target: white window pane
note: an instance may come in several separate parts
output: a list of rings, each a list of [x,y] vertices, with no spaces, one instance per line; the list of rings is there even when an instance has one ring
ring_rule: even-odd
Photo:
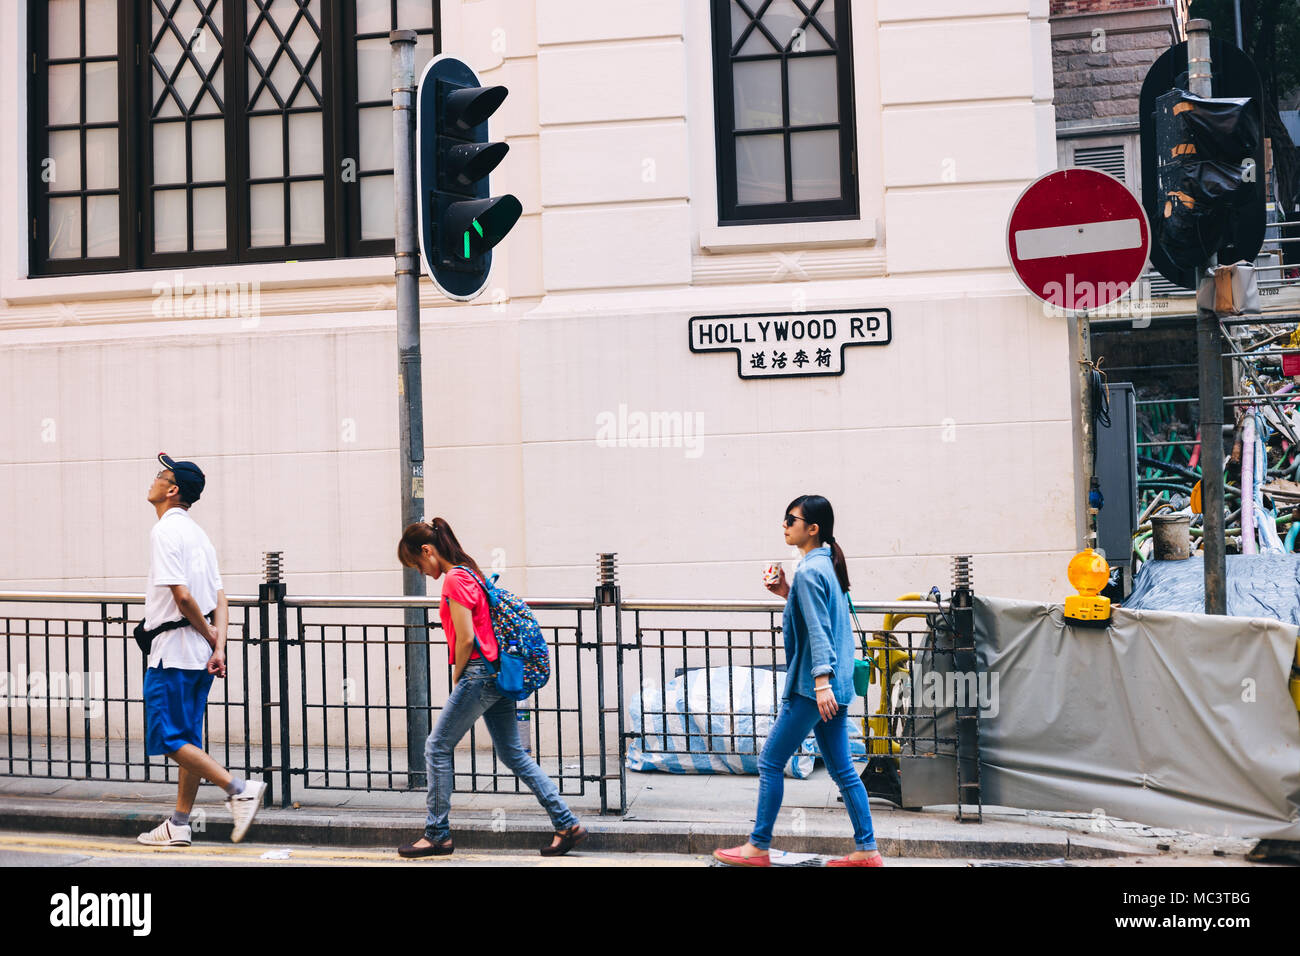
[[[376,100],[391,102],[392,74],[390,45],[388,39],[361,40],[357,42],[357,76],[358,98],[361,102]]]
[[[359,115],[360,168],[366,170],[393,169],[393,111],[385,106],[360,110]]]
[[[193,182],[213,182],[225,180],[225,123],[219,120],[208,120],[192,123],[191,130]]]
[[[86,50],[87,56],[113,55],[117,54],[117,0],[85,0],[85,19]]]
[[[48,35],[49,57],[53,59],[78,57],[80,53],[80,15],[79,0],[49,0]]]
[[[161,122],[153,125],[153,182],[158,184],[186,183],[186,159],[185,122]]]
[[[174,252],[187,250],[187,229],[186,192],[182,189],[177,190],[159,190],[154,192],[154,248],[156,252]]]
[[[159,38],[152,57],[158,62],[153,68],[152,89],[156,98],[163,88],[167,79],[171,76],[181,58],[183,50],[182,44],[170,30],[164,30]]]
[[[794,133],[791,137],[791,163],[793,186],[793,200],[840,199],[840,173],[838,131],[817,131],[804,133]]]
[[[226,223],[225,188],[195,189],[193,197],[194,231],[194,246],[195,250],[210,249],[224,249],[226,245]]]
[[[294,28],[292,33],[287,38],[288,45],[301,65],[306,66],[313,53],[320,44],[319,36],[308,19],[308,15],[317,25],[321,23],[319,4],[318,0],[313,0],[307,6],[307,12]],[[288,29],[288,21],[280,25],[282,32]]]
[[[803,58],[791,58],[788,63],[790,122],[792,126],[838,122],[838,105],[836,81],[836,61],[833,55]]]
[[[433,46],[433,38],[431,34],[424,34],[417,37],[414,60],[415,66],[414,76],[418,80],[425,66],[434,55]],[[389,98],[391,101],[391,68],[390,71],[390,87]]]
[[[321,54],[312,65],[309,74],[309,81],[313,89],[321,94],[319,98],[305,85],[299,93],[299,99],[302,105],[309,105],[310,101],[302,99],[309,96],[316,102],[323,102],[324,92],[322,86],[322,64],[325,54]]]
[[[398,0],[397,17],[398,29],[418,30],[423,29],[431,29],[433,25],[433,4],[437,0]]]
[[[817,19],[832,39],[836,39],[835,24],[835,0],[825,0],[817,12]]]
[[[284,246],[283,209],[284,187],[278,184],[252,185],[249,190],[250,200],[250,226],[252,246]]]
[[[771,43],[756,25],[735,55],[758,55],[778,52],[778,48]],[[732,0],[731,10],[732,18],[732,36],[731,41],[733,48],[752,21],[736,1]],[[762,0],[756,0],[750,5],[750,9],[756,12]]]
[[[258,116],[249,118],[249,158],[250,178],[256,179],[284,176],[283,135],[283,118],[279,115],[274,116]]]
[[[791,0],[773,0],[760,21],[784,49],[789,49],[794,38],[804,19],[804,15]]]
[[[81,179],[80,134],[76,131],[50,132],[49,139],[50,159],[54,162],[49,168],[49,188],[53,191],[63,191],[81,189]]]
[[[281,103],[288,106],[296,83],[301,75],[287,54],[282,54],[271,71],[271,84]],[[270,108],[270,103],[265,103],[264,108]]]
[[[49,121],[51,125],[60,124],[74,124],[80,122],[80,65],[50,66],[48,74]]]
[[[737,170],[738,204],[775,203],[785,201],[785,174],[783,137],[779,135],[735,137]]]
[[[389,0],[356,0],[356,24],[358,33],[388,32],[392,29],[390,4]]]
[[[735,129],[778,127],[782,125],[781,71],[779,60],[736,63],[733,68],[735,111]]]
[[[280,44],[268,20],[263,20],[254,26],[249,41],[249,47],[263,70],[268,70],[272,59]],[[257,76],[257,69],[250,62],[248,78],[250,91],[254,89]],[[248,23],[252,28],[257,10],[253,3],[249,2]]]
[[[86,130],[86,186],[91,189],[118,189],[119,183],[118,132],[112,129]]]
[[[390,239],[394,237],[395,221],[394,198],[394,185],[392,176],[361,177],[360,182],[362,239]]]
[[[205,22],[190,42],[190,51],[198,62],[204,75],[213,74],[213,79],[214,85],[220,77],[220,70],[213,72],[216,61],[221,52],[221,44],[211,26]]]
[[[89,123],[118,121],[118,111],[117,64],[112,62],[86,63],[86,119]]]
[[[201,20],[196,0],[182,0],[171,19],[178,33],[187,43],[191,41]],[[163,4],[169,8],[171,4]]]
[[[50,199],[49,204],[49,258],[77,258],[81,256],[80,218],[81,208],[79,199],[74,198],[66,199]]]
[[[324,198],[323,183],[317,182],[295,182],[290,185],[291,244],[297,245],[324,242]]]
[[[118,209],[118,196],[87,196],[87,256],[92,257],[108,257],[118,255],[120,227]]]
[[[320,174],[323,170],[322,133],[323,117],[322,113],[297,113],[289,115],[290,175]]]
[[[187,59],[182,66],[173,86],[187,112],[191,111],[195,105],[203,88],[201,80],[192,62]]]

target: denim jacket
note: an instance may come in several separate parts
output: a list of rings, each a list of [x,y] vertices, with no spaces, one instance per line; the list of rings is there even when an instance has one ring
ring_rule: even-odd
[[[854,700],[853,677],[854,641],[847,598],[834,571],[830,546],[822,546],[809,551],[793,574],[782,623],[787,662],[787,676],[782,698],[788,701],[792,692],[815,700],[814,678],[830,673],[834,697],[840,705],[846,706]]]

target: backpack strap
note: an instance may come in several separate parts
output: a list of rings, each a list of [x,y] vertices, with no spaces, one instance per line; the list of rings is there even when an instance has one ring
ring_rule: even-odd
[[[492,601],[492,592],[488,585],[470,568],[464,565],[458,565],[453,567],[467,571],[483,590],[490,612],[493,606]],[[498,672],[500,671],[500,643],[498,640],[498,657],[495,662],[488,659],[485,650],[478,638],[476,631],[472,627],[473,638],[482,659],[489,664],[495,664]],[[494,584],[497,576],[493,574],[492,580]],[[473,625],[472,616],[471,617],[471,625]]]
[[[864,659],[869,659],[868,654],[868,647],[866,633],[863,629],[857,616],[853,600],[849,592],[845,592],[846,597],[855,627],[858,632],[862,647],[862,651]]]

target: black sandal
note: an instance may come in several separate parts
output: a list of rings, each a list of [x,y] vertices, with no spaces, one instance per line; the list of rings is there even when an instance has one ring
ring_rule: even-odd
[[[403,845],[397,850],[400,858],[419,858],[431,856],[451,855],[454,851],[454,843],[450,837],[442,843],[436,844],[430,841],[430,845],[425,847],[418,847],[414,845],[424,836],[411,843]]]
[[[559,844],[551,844],[540,849],[540,855],[545,856],[557,856],[565,854],[587,837],[588,831],[580,824],[576,824],[567,830],[557,830],[556,835],[561,838]]]

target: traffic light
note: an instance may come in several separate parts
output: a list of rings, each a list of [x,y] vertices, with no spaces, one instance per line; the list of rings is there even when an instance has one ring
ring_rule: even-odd
[[[431,61],[420,80],[417,103],[417,188],[419,195],[420,244],[426,268],[434,282],[445,295],[458,300],[471,300],[485,288],[492,262],[491,250],[506,236],[523,211],[515,195],[490,196],[489,175],[508,153],[508,144],[488,141],[488,119],[500,106],[509,92],[504,86],[482,87],[472,69],[458,58],[442,55]]]
[[[1152,227],[1151,264],[1167,281],[1187,289],[1196,289],[1207,259],[1216,252],[1221,262],[1254,261],[1263,243],[1266,224],[1261,104],[1264,100],[1259,75],[1251,59],[1234,45],[1211,36],[1212,88],[1218,99],[1201,99],[1187,94],[1189,66],[1188,42],[1177,43],[1158,57],[1143,81],[1139,98],[1142,203]],[[1196,166],[1204,161],[1221,165]]]
[[[1218,253],[1228,251],[1224,259],[1244,258],[1234,250],[1228,252],[1238,231],[1237,218],[1242,211],[1263,203],[1264,195],[1255,156],[1260,144],[1259,104],[1249,98],[1203,98],[1177,89],[1156,98],[1155,129],[1159,207],[1154,222],[1155,237],[1173,264],[1184,269],[1197,269]]]

